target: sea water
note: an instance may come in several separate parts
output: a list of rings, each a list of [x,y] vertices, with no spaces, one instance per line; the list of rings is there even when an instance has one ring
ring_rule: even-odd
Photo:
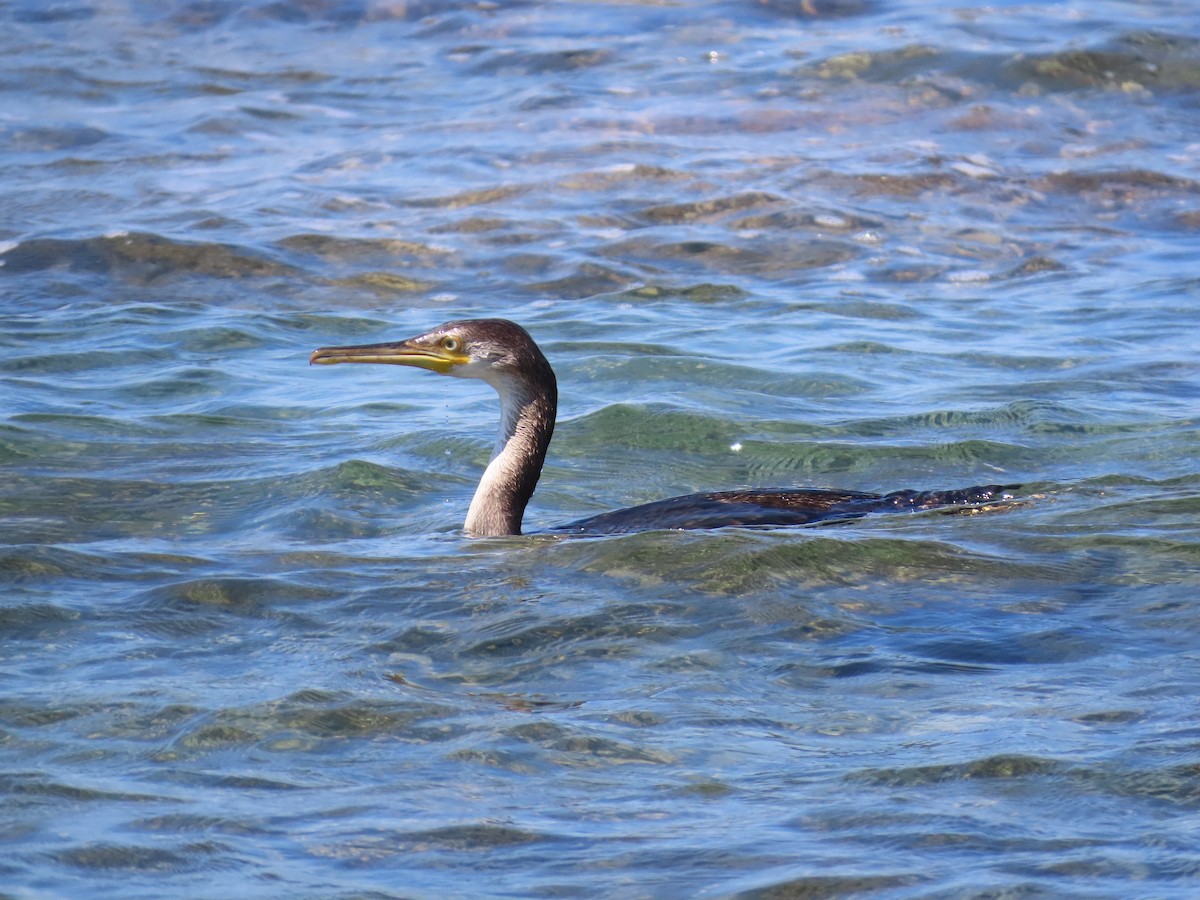
[[[16,0],[0,6],[0,896],[18,898],[922,897],[1195,897],[1200,890],[1200,440],[1200,20],[1190,0],[988,4],[855,0],[573,3]],[[522,537],[468,540],[460,524],[492,444],[498,404],[489,387],[396,367],[308,367],[313,347],[406,338],[451,318],[503,315],[528,327],[558,370],[558,431]],[[538,528],[691,490],[802,486],[882,491],[991,484],[1020,484],[1016,501],[970,514],[885,515],[822,528],[642,533],[578,541],[536,535]]]

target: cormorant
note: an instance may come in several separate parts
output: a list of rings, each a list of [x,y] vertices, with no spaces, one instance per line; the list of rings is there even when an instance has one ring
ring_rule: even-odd
[[[554,429],[557,405],[556,377],[547,359],[524,328],[502,318],[450,321],[428,332],[404,341],[318,349],[311,354],[310,364],[377,363],[419,367],[441,374],[486,381],[497,391],[502,408],[495,449],[470,504],[463,529],[470,536],[520,535],[524,511],[537,483]],[[991,485],[944,491],[898,491],[886,494],[826,489],[752,489],[690,494],[588,517],[553,529],[557,533],[584,534],[624,533],[657,529],[703,529],[730,526],[788,526],[849,519],[878,511],[961,507],[1011,498],[1011,486]]]

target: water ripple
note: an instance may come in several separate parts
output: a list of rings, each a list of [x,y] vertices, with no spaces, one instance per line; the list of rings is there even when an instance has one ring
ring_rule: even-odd
[[[700,3],[210,2],[51,4],[19,0],[1,7],[5,220],[0,226],[0,638],[0,810],[5,890],[16,896],[744,897],[1191,896],[1195,874],[1197,509],[1196,233],[1200,226],[1200,138],[1194,113],[1200,41],[1189,2],[950,6],[853,0],[706,0]],[[522,536],[470,541],[459,531],[497,423],[492,389],[398,367],[308,367],[313,347],[400,339],[455,317],[504,316],[526,324],[555,366],[561,397],[557,433]],[[582,515],[685,492],[745,487],[945,488],[1020,483],[1015,499],[957,516],[930,511],[805,528],[563,538],[538,531]]]

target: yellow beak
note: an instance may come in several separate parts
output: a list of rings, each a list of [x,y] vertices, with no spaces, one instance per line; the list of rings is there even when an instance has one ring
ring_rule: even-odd
[[[351,346],[322,348],[315,350],[310,357],[310,364],[331,365],[341,363],[370,363],[401,365],[426,369],[442,374],[448,374],[454,367],[469,362],[469,356],[462,353],[448,350],[438,344],[424,344],[418,338],[403,341]]]

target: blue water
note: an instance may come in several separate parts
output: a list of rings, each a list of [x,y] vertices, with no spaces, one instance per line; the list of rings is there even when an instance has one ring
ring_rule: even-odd
[[[1189,1],[965,5],[837,0],[689,3],[0,2],[0,898],[884,897],[1194,897],[1200,889],[1200,612],[1200,440],[1200,18]],[[966,515],[886,515],[820,528],[466,539],[460,524],[492,445],[497,400],[487,386],[394,367],[308,367],[313,347],[403,338],[466,316],[505,316],[526,325],[557,369],[561,399],[555,442],[525,522],[529,531],[690,490],[803,485],[875,491],[1019,483],[1016,500]]]

